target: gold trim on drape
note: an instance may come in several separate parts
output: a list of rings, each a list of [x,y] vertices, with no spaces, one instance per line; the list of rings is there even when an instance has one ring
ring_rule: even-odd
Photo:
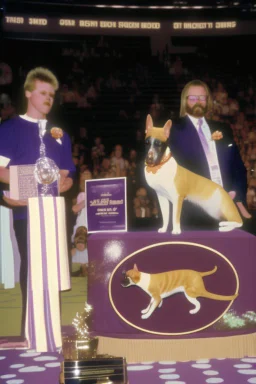
[[[182,361],[195,360],[205,358],[209,359],[214,358],[240,358],[248,356],[256,356],[256,332],[251,334],[235,336],[210,338],[186,339],[181,339],[177,340],[169,339],[160,340],[150,339],[145,340],[139,339],[123,339],[104,337],[99,336],[98,354],[107,354],[125,357],[129,363],[135,363],[140,362],[168,360]]]

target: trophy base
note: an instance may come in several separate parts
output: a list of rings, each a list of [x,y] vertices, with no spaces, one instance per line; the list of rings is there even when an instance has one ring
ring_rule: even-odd
[[[125,358],[98,355],[94,358],[88,358],[84,360],[66,360],[61,364],[60,384],[124,384],[128,384],[127,377],[127,373],[126,362]]]
[[[75,335],[73,336],[66,336],[62,338],[63,345],[62,348],[63,355],[65,360],[82,360],[90,358],[95,358],[97,354],[98,340],[98,338],[91,337],[89,338],[83,338]]]

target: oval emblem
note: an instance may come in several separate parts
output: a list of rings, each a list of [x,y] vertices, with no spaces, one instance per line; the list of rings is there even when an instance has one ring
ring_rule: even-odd
[[[228,310],[238,295],[239,287],[239,281],[237,273],[231,262],[222,254],[212,248],[197,243],[176,241],[153,244],[138,250],[129,255],[120,262],[112,272],[109,282],[109,296],[112,307],[118,316],[129,325],[143,332],[160,335],[182,335],[197,332],[209,327],[219,320]]]

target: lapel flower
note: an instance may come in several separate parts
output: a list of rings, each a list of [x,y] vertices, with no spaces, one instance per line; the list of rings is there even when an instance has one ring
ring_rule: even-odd
[[[57,140],[62,138],[63,137],[63,133],[62,129],[57,127],[52,127],[54,128],[51,128],[50,132],[52,137],[56,139]]]
[[[211,135],[211,139],[217,141],[215,140],[219,140],[223,138],[223,136],[222,132],[217,130],[218,131],[213,132],[212,137]]]

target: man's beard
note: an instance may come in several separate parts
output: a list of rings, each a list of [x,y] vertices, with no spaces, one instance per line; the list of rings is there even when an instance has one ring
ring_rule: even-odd
[[[191,107],[188,105],[186,105],[186,112],[190,115],[194,117],[199,118],[204,117],[207,112],[207,106],[202,106],[201,104],[197,103],[192,107]]]

